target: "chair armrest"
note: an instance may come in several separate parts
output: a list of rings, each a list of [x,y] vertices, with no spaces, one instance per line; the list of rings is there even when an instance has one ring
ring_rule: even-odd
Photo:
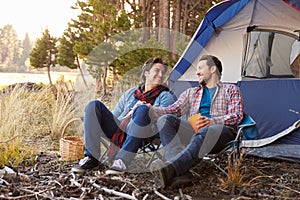
[[[237,138],[241,136],[241,133],[247,139],[254,139],[259,135],[258,130],[256,126],[256,123],[253,118],[249,115],[245,113],[244,112],[244,116],[242,122],[238,125],[237,134]]]

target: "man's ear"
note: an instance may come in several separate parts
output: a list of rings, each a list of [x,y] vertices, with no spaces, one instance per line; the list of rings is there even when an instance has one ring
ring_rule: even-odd
[[[144,76],[148,76],[149,75],[149,71],[145,71],[144,74]]]
[[[216,73],[217,67],[215,66],[211,66],[210,69],[211,73]]]

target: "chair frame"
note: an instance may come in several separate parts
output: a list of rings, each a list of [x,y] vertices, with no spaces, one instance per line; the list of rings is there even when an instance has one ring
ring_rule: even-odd
[[[206,155],[203,159],[203,160],[212,162],[215,166],[217,168],[227,176],[228,176],[228,173],[219,165],[215,162],[216,159],[226,152],[229,152],[229,154],[231,157],[230,163],[231,162],[233,163],[231,164],[237,163],[240,158],[242,146],[242,141],[244,130],[245,130],[250,127],[256,126],[256,122],[253,120],[251,116],[245,113],[244,112],[244,116],[242,122],[238,125],[237,132],[235,139],[226,144],[224,148],[219,152],[215,154],[206,154]]]

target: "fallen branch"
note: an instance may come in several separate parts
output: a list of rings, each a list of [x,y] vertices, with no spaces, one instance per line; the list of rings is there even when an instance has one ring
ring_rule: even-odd
[[[245,184],[246,185],[250,186],[252,183],[254,181],[261,178],[268,178],[272,179],[273,176],[257,176],[253,178],[251,180]]]
[[[154,193],[158,195],[160,197],[165,200],[171,200],[171,199],[165,196],[159,192],[155,189],[154,188]]]
[[[48,191],[53,190],[57,187],[53,187],[42,191],[36,192],[25,189],[20,189],[26,192],[32,193],[30,194],[24,195],[16,197],[8,197],[0,196],[0,199],[7,199],[12,200],[21,199],[25,199],[33,196],[40,195],[45,192]]]
[[[101,187],[95,183],[92,184],[92,185],[97,188],[109,194],[113,194],[113,195],[128,199],[134,200],[138,200],[136,198],[132,196],[125,193],[120,192],[106,188],[105,187]]]
[[[179,188],[180,198],[183,199],[184,199],[184,195],[181,188]]]
[[[136,189],[138,189],[138,187],[133,184],[130,180],[122,178],[118,176],[113,176],[115,177],[108,178],[112,180],[117,180],[121,182],[126,183],[130,185]],[[104,179],[107,177],[103,176],[96,176],[99,178]]]
[[[269,184],[272,186],[277,186],[282,187],[289,190],[294,192],[298,194],[300,194],[300,191],[296,190],[286,186],[279,184]]]
[[[275,199],[296,199],[293,197],[289,197],[277,196],[266,194],[262,194],[258,193],[257,195],[260,197],[268,198],[272,199],[270,198]]]
[[[149,194],[146,194],[143,198],[143,200],[146,200],[148,198]]]

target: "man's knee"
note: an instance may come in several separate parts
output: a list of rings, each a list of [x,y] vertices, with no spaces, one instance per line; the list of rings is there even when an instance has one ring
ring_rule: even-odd
[[[212,141],[217,142],[223,134],[224,126],[224,125],[219,124],[215,124],[211,126],[210,126],[200,129],[200,131],[196,134],[201,136],[206,139],[205,140],[206,142],[210,141],[210,144]]]
[[[164,127],[166,125],[174,124],[175,122],[178,118],[174,115],[170,114],[165,114],[167,115],[163,115],[158,118],[157,123],[158,128],[160,129]]]
[[[150,108],[146,105],[139,105],[139,106],[135,108],[133,112],[133,116],[140,115],[148,115]]]
[[[199,134],[207,134],[208,131],[211,134],[220,134],[222,132],[224,125],[218,124],[213,124],[215,125],[205,127],[199,130],[198,133]]]
[[[97,100],[92,100],[90,101],[89,101],[85,108],[85,111],[90,110],[95,110],[96,108],[100,108],[104,105],[101,101]]]

